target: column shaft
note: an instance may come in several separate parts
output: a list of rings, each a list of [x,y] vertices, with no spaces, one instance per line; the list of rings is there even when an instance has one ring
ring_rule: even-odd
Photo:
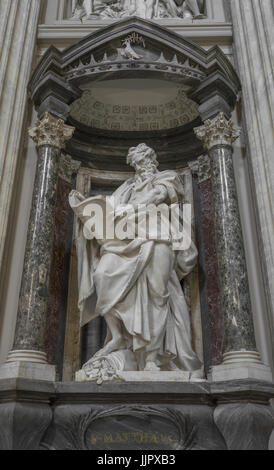
[[[65,145],[65,141],[72,137],[74,128],[65,125],[62,119],[57,120],[47,112],[42,121],[37,121],[34,127],[29,129],[29,135],[36,143],[38,147],[38,159],[28,233],[20,295],[18,312],[13,350],[9,353],[8,362],[23,361],[46,363],[46,356],[43,350],[47,307],[48,303],[49,276],[52,258],[57,184],[59,161],[61,150]]]
[[[260,356],[256,350],[256,346],[250,298],[246,265],[243,241],[232,158],[233,150],[232,144],[240,136],[240,130],[235,127],[232,121],[225,118],[224,114],[220,113],[215,119],[205,121],[205,125],[195,129],[196,136],[203,142],[209,153],[212,167],[212,183],[214,198],[215,226],[219,277],[219,283],[221,290],[221,299],[224,322],[224,363],[245,361],[261,363]]]
[[[51,262],[54,230],[54,225],[58,168],[60,150],[47,145],[38,148],[38,158],[33,197],[25,256],[22,283],[21,287],[19,305],[13,350],[32,350],[43,351],[44,347],[44,331],[46,315],[49,281],[49,274]]]
[[[208,151],[211,158],[212,170],[212,183],[214,198],[215,225],[218,263],[224,320],[225,337],[224,338],[224,352],[245,350],[250,351],[256,350],[253,324],[244,249],[237,198],[232,157],[232,147],[228,146],[215,146]]]

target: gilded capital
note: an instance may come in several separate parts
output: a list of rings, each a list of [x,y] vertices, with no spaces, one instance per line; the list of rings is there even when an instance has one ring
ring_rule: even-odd
[[[198,139],[203,141],[205,148],[210,149],[217,145],[227,145],[232,146],[233,142],[240,136],[241,132],[240,128],[236,127],[231,119],[227,120],[224,115],[224,113],[219,113],[217,117],[211,120],[206,120],[203,126],[198,127],[194,129],[195,134]]]
[[[33,127],[30,127],[28,131],[29,135],[39,147],[43,145],[49,145],[62,150],[65,146],[65,142],[70,139],[73,135],[75,128],[70,126],[66,125],[62,119],[58,119],[52,116],[50,113],[46,112],[42,120],[38,120]]]

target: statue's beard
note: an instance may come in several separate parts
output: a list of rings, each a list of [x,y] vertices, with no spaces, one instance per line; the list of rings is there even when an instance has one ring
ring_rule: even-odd
[[[135,167],[136,175],[138,179],[143,179],[148,176],[155,174],[157,170],[157,167],[154,162],[148,161],[144,163],[136,166]]]

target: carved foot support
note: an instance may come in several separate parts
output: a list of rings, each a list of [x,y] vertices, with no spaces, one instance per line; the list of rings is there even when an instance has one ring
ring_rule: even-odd
[[[41,441],[44,434],[51,423],[52,413],[50,406],[42,403],[22,403],[11,402],[0,404],[0,450],[39,450]]]
[[[274,427],[274,412],[270,406],[250,403],[227,404],[218,406],[215,410],[214,415],[215,422],[218,428],[225,440],[229,450],[267,450],[268,448],[270,436]]]

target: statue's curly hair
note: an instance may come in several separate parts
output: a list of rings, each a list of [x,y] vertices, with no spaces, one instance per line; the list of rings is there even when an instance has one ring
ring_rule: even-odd
[[[146,157],[150,158],[153,163],[158,167],[159,164],[157,159],[157,155],[155,151],[144,143],[142,143],[135,147],[131,147],[128,152],[127,159],[127,164],[132,165],[132,161],[136,152],[138,153],[142,152],[144,153]]]

